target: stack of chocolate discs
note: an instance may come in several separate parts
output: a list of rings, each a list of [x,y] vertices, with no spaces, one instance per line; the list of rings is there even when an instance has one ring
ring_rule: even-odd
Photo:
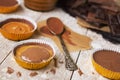
[[[57,0],[24,0],[24,3],[26,7],[37,11],[49,11],[55,8],[55,7]]]

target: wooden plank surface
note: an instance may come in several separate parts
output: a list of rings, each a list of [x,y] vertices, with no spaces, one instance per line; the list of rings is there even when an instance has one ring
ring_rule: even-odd
[[[45,68],[38,70],[32,71],[34,70],[28,70],[21,67],[16,63],[13,57],[12,52],[10,52],[13,46],[13,45],[17,43],[16,41],[13,41],[6,39],[0,34],[0,71],[0,80],[108,80],[97,73],[94,69],[91,62],[91,57],[94,51],[99,48],[118,48],[116,49],[120,50],[120,45],[116,45],[109,42],[103,39],[101,35],[95,33],[83,28],[78,25],[76,19],[72,17],[66,13],[61,9],[57,8],[55,10],[48,12],[38,12],[30,10],[25,7],[23,3],[23,0],[20,0],[21,4],[21,6],[18,11],[10,14],[0,14],[0,20],[7,16],[13,15],[20,15],[29,17],[36,21],[36,23],[40,21],[44,20],[50,17],[57,17],[61,19],[64,23],[66,25],[71,29],[76,32],[80,34],[88,36],[93,40],[91,44],[92,44],[92,49],[84,51],[78,51],[72,52],[70,53],[73,59],[76,63],[82,72],[82,74],[80,75],[77,70],[73,72],[65,69],[65,65],[63,53],[61,53],[59,49],[55,48],[58,50],[55,57],[57,60],[58,65],[56,68],[54,65],[54,60],[52,60],[50,64]],[[39,34],[35,33],[31,39],[46,39],[48,38],[44,37]],[[8,74],[7,72],[7,68],[10,67],[14,69],[14,73],[12,74]],[[39,74],[31,78],[30,73],[32,72],[36,72]],[[21,77],[19,77],[17,76],[17,72],[19,72],[22,74]],[[55,46],[55,44],[51,39],[47,39],[50,40]]]

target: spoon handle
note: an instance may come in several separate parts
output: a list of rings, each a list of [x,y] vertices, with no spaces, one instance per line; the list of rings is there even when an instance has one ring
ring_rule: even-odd
[[[76,64],[74,62],[70,55],[68,50],[66,46],[64,41],[63,40],[62,35],[58,35],[58,37],[62,46],[63,50],[64,50],[65,60],[66,63],[65,64],[66,69],[71,70],[69,71],[77,70],[78,69]]]

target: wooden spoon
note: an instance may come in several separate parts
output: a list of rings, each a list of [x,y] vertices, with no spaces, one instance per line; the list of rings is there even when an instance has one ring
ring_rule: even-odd
[[[56,35],[59,39],[61,44],[62,44],[62,45],[64,52],[65,60],[66,64],[65,65],[67,69],[71,71],[79,69],[77,67],[77,66],[72,59],[67,48],[63,39],[62,38],[62,34],[63,34],[65,30],[64,25],[61,21],[60,19],[59,21],[59,19],[55,17],[52,17],[47,19],[47,24],[48,28],[52,34]]]

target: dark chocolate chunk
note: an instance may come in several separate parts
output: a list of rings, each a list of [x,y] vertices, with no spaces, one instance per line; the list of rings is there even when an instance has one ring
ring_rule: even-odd
[[[117,36],[107,32],[105,32],[98,30],[90,28],[89,29],[96,32],[97,32],[97,33],[102,35],[104,39],[108,40],[113,43],[116,44],[118,44],[119,43],[120,45],[120,36]]]
[[[118,16],[116,15],[108,15],[109,25],[111,31],[113,35],[119,35],[120,37],[120,27],[119,18],[119,14]]]

